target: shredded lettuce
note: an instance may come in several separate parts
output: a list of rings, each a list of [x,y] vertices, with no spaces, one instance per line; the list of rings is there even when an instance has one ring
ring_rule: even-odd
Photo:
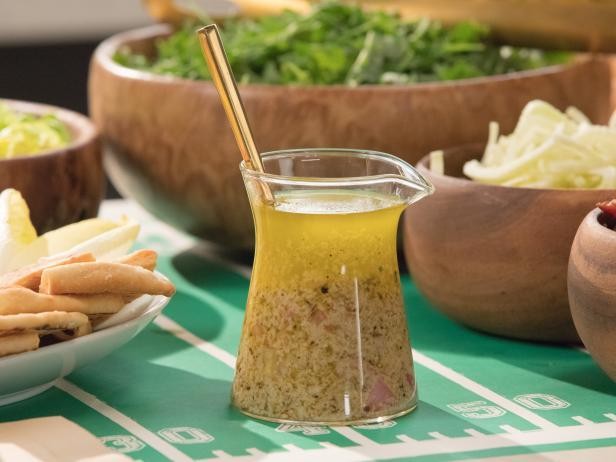
[[[18,112],[13,110],[7,105],[0,102],[0,159],[3,159],[35,154],[65,146],[70,142],[71,137],[68,129],[53,113],[40,116]]]

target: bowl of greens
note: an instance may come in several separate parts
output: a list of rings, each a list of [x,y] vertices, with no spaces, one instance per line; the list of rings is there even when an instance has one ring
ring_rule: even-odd
[[[391,13],[363,11],[357,7],[329,2],[316,5],[307,16],[289,12],[254,20],[233,18],[222,23],[221,31],[260,151],[310,147],[361,148],[389,152],[414,163],[429,150],[485,140],[487,123],[496,119],[506,130],[514,127],[517,112],[532,98],[541,98],[563,108],[571,103],[597,120],[608,116],[610,79],[609,67],[603,60],[492,44],[488,29],[468,22],[449,27],[428,20],[406,21]],[[107,145],[106,167],[115,185],[124,194],[133,197],[158,216],[180,228],[223,245],[247,249],[253,245],[252,223],[237,164],[237,149],[216,92],[209,79],[195,33],[196,23],[176,30],[158,25],[113,36],[100,45],[92,58],[89,93],[91,114]]]
[[[37,103],[0,99],[0,189],[13,188],[21,192],[29,205],[32,222],[38,234],[87,218],[95,217],[104,194],[105,181],[102,163],[102,154],[98,132],[90,120],[81,114],[54,106]]]

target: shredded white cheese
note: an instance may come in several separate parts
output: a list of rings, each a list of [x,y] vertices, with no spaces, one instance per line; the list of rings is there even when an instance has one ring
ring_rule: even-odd
[[[553,188],[616,188],[616,112],[612,115],[608,126],[593,125],[587,117],[578,109],[570,107],[564,113],[545,102],[537,100],[528,103],[522,112],[515,129],[510,135],[499,135],[499,126],[495,121],[490,124],[488,141],[482,160],[473,160],[466,163],[463,171],[466,176],[476,181],[491,184],[524,187]]]

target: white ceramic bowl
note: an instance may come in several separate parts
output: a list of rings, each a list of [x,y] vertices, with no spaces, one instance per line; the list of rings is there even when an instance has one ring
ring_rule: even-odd
[[[68,375],[75,370],[98,360],[122,346],[134,337],[150,323],[163,309],[169,301],[168,297],[144,295],[127,306],[110,318],[93,333],[76,339],[44,347],[34,351],[12,355],[0,359],[0,406],[6,405],[32,397],[51,387],[56,380]]]

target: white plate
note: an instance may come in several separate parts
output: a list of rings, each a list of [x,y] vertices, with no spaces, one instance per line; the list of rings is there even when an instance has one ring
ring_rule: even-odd
[[[69,374],[78,368],[95,362],[128,342],[150,323],[163,309],[169,301],[169,297],[144,295],[125,307],[118,313],[105,321],[107,327],[80,338],[44,347],[34,351],[22,353],[0,358],[0,406],[20,401],[40,393],[53,386],[55,381]]]

